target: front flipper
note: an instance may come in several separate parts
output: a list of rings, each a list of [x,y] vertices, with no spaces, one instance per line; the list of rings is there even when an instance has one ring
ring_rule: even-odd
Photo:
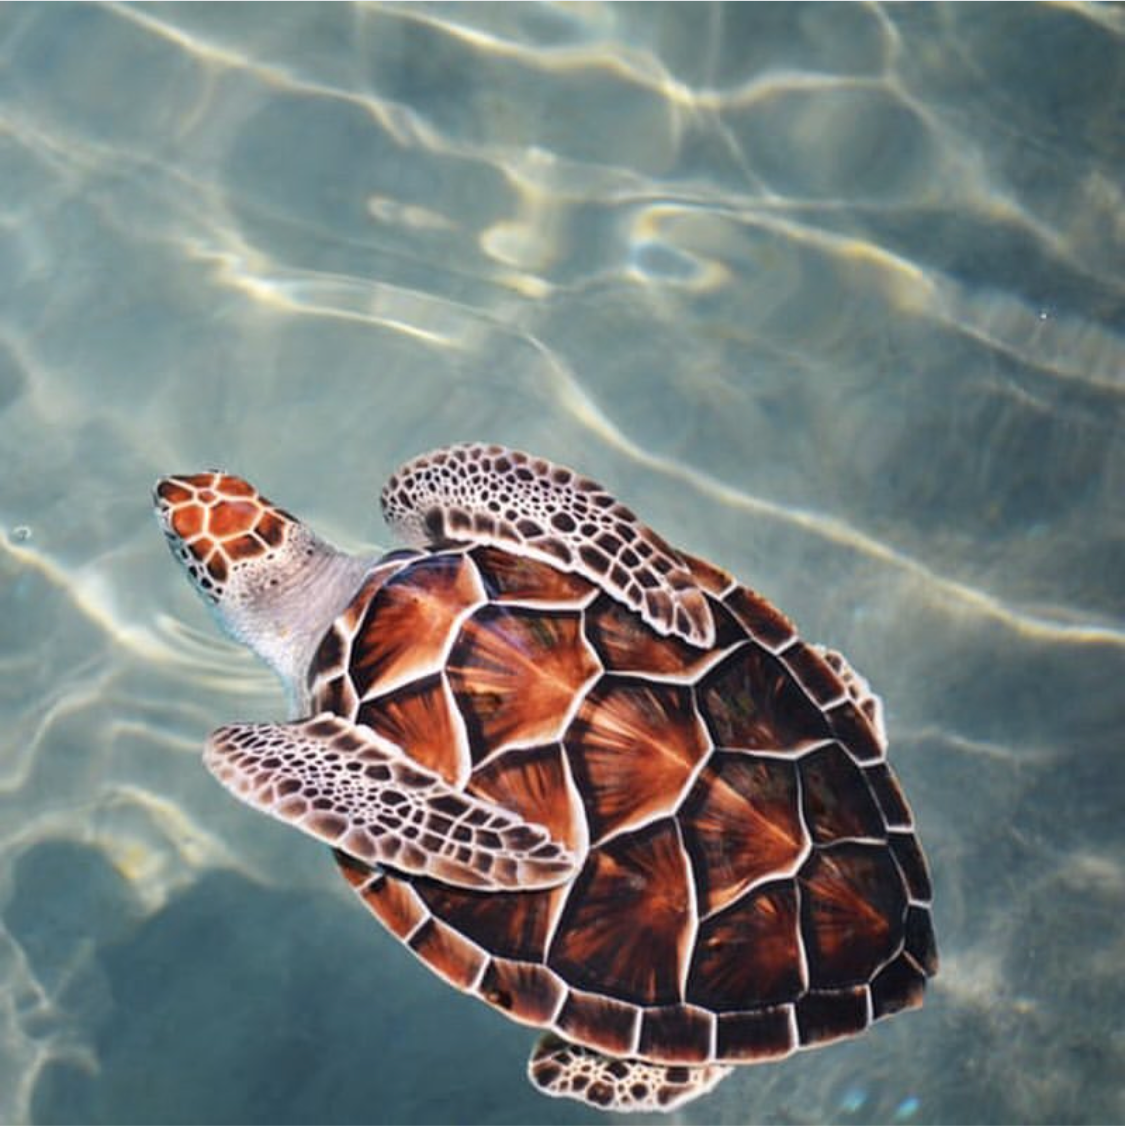
[[[618,1059],[566,1041],[549,1032],[540,1039],[529,1061],[528,1075],[531,1082],[548,1096],[573,1098],[603,1110],[622,1112],[670,1111],[710,1091],[730,1072],[731,1068],[722,1064],[699,1065],[665,1065],[630,1059]]]
[[[520,890],[557,885],[575,873],[577,859],[563,846],[551,840],[547,830],[493,804],[457,790],[435,774],[408,759],[398,747],[365,728],[328,713],[287,724],[237,724],[217,729],[208,739],[203,759],[209,770],[241,800],[365,862],[384,864],[409,874],[430,876],[448,884],[485,890]]]
[[[532,556],[581,575],[636,611],[657,633],[677,635],[701,648],[714,644],[715,626],[710,606],[683,557],[598,484],[548,461],[499,446],[463,445],[437,450],[406,463],[390,478],[381,495],[386,522],[406,541],[420,547],[451,540],[514,547]]]

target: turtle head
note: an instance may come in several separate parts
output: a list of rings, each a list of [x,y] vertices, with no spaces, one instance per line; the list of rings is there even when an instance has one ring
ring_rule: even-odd
[[[173,554],[183,565],[194,588],[213,610],[225,630],[263,658],[285,682],[295,708],[304,706],[305,675],[321,638],[358,589],[371,562],[341,553],[296,518],[267,500],[248,481],[219,471],[163,477],[153,489],[156,514]]]

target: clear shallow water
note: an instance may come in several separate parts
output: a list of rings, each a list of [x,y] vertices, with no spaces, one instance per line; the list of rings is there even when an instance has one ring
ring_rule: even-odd
[[[605,482],[672,539],[732,569],[794,615],[808,637],[843,649],[886,699],[893,752],[933,866],[942,968],[923,1011],[881,1024],[860,1040],[735,1074],[683,1121],[1089,1121],[1125,1119],[1122,764],[1125,661],[1125,199],[1125,22],[1119,8],[1089,6],[178,5],[10,6],[0,10],[0,789],[0,1121],[566,1122],[598,1117],[534,1094],[522,1077],[533,1035],[444,986],[365,916],[315,845],[231,802],[198,762],[206,730],[224,720],[280,716],[281,689],[215,630],[169,559],[148,507],[157,474],[220,464],[242,473],[346,546],[385,541],[374,501],[384,478],[406,456],[457,439],[498,440],[566,461]]]

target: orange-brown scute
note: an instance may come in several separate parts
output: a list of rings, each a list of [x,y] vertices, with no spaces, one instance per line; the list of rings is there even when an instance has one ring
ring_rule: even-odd
[[[460,783],[468,764],[462,763],[457,751],[459,743],[451,708],[452,702],[441,676],[435,675],[412,683],[388,694],[362,703],[358,710],[358,722],[367,725],[403,749],[414,759],[455,785]]]
[[[621,1002],[605,995],[589,994],[571,990],[559,1014],[558,1025],[562,1033],[581,1043],[593,1043],[605,1050],[618,1055],[625,1055],[634,1043],[638,1021],[638,1012],[634,1005]]]
[[[251,534],[245,534],[221,541],[221,548],[230,560],[237,561],[251,560],[263,556],[268,549],[263,543]]]
[[[867,982],[877,967],[893,954],[901,935],[907,899],[896,866],[885,848],[861,844],[845,844],[815,853],[801,873],[802,910],[807,920],[808,958],[813,987]]]
[[[794,999],[802,988],[798,896],[791,882],[765,885],[701,924],[687,989],[688,1000],[718,1011],[746,1009]]]
[[[192,499],[194,495],[193,491],[171,478],[166,478],[159,482],[156,489],[157,495],[163,500],[172,505],[184,504]]]
[[[506,1011],[515,1019],[537,1025],[546,1023],[558,1009],[563,996],[563,989],[557,978],[544,968],[533,964],[517,962],[502,958],[492,959],[479,987],[480,995],[492,1004]]]
[[[679,1000],[680,981],[694,928],[690,876],[675,821],[666,818],[647,829],[620,837],[591,853],[561,920],[552,945],[551,962],[565,978],[581,989],[604,990],[606,981],[613,982],[615,995],[642,1005],[668,1004]]]
[[[593,840],[674,810],[696,764],[708,750],[708,740],[692,709],[690,689],[676,685],[605,677],[588,695],[565,739],[578,787],[586,799]]]
[[[242,497],[253,497],[258,495],[256,489],[246,481],[233,475],[225,474],[218,478],[216,485],[220,492],[227,496]]]
[[[184,540],[188,540],[199,534],[203,529],[205,518],[205,509],[199,504],[185,504],[173,511],[170,521],[173,530]]]
[[[688,851],[692,856],[699,890],[701,914],[707,915],[722,908],[755,883],[773,876],[792,873],[807,844],[800,814],[797,780],[794,765],[786,760],[718,753],[714,755],[699,777],[681,811]]]
[[[677,1063],[690,1062],[701,1063],[707,1060],[711,1051],[712,1030],[715,1020],[712,1014],[703,1010],[682,1005],[673,1005],[662,1008],[649,1009],[643,1014],[639,1047],[644,1058]]]
[[[577,614],[487,606],[466,623],[449,657],[449,680],[469,728],[475,759],[500,746],[511,743],[526,745],[556,740],[561,736],[564,722],[581,688],[601,668],[582,635],[580,618]]]
[[[417,893],[407,884],[381,874],[376,875],[372,870],[373,880],[360,892],[368,906],[391,932],[402,938],[413,932],[427,916],[427,912]],[[345,876],[354,887],[356,879],[352,872],[345,870]]]
[[[487,956],[476,946],[463,937],[461,933],[438,920],[430,919],[417,929],[408,940],[410,947],[428,962],[434,970],[458,988],[466,988],[481,975]]]
[[[218,475],[212,472],[204,472],[191,475],[179,476],[175,480],[195,490],[208,490],[215,484]]]
[[[689,644],[673,636],[661,637],[631,610],[606,595],[592,605],[587,615],[588,628],[592,644],[607,667],[616,672],[642,674],[649,673],[682,676],[709,662],[713,656],[711,652]]]
[[[453,622],[468,609],[484,599],[480,583],[470,561],[460,555],[440,555],[421,559],[385,582],[371,599],[361,623],[352,664],[353,679],[360,698],[412,677],[437,672],[441,667]]]
[[[244,533],[252,530],[261,512],[258,504],[245,500],[219,500],[208,509],[208,531],[218,538],[224,538]]]
[[[473,792],[521,815],[525,820],[546,826],[551,832],[552,839],[564,842],[570,848],[577,849],[584,839],[583,816],[566,784],[566,769],[561,745],[512,749],[483,765],[474,773],[472,781]]]
[[[483,547],[474,551],[471,555],[479,568],[487,593],[498,602],[514,601],[555,603],[585,600],[593,589],[590,583],[577,575],[562,572],[544,563],[518,556],[494,547]]]
[[[278,510],[272,509],[262,511],[254,527],[255,532],[271,547],[279,546],[285,537],[286,531],[291,521],[282,516]]]
[[[434,881],[417,881],[415,885],[418,893],[434,914],[450,923],[489,952],[521,961],[539,961],[543,960],[550,923],[560,901],[565,895],[565,888],[514,894],[475,891],[451,886]]]
[[[164,479],[157,485],[157,494],[168,506],[166,518],[172,531],[182,540],[195,558],[204,564],[211,578],[220,584],[227,578],[231,563],[258,558],[283,542],[287,530],[295,521],[260,495],[249,483],[237,477],[212,472]]]
[[[200,536],[191,541],[187,545],[196,558],[205,563],[215,550],[216,546],[212,540],[204,536]]]

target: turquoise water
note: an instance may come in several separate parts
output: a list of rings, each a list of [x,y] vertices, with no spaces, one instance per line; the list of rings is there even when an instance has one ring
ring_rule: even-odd
[[[1125,716],[1125,17],[1120,7],[1084,5],[23,5],[0,10],[0,1122],[577,1122],[600,1116],[535,1094],[522,1077],[534,1034],[445,986],[366,916],[315,844],[231,801],[198,759],[207,730],[225,720],[280,717],[283,693],[249,655],[222,639],[170,559],[148,507],[157,474],[224,465],[346,546],[387,544],[375,501],[384,478],[407,456],[459,439],[495,440],[560,459],[605,482],[670,539],[733,570],[793,615],[807,637],[842,649],[885,698],[892,750],[932,864],[942,968],[923,1010],[880,1024],[860,1039],[737,1074],[675,1118],[688,1122],[1086,1122],[1125,1119],[1125,883],[1122,720]]]

